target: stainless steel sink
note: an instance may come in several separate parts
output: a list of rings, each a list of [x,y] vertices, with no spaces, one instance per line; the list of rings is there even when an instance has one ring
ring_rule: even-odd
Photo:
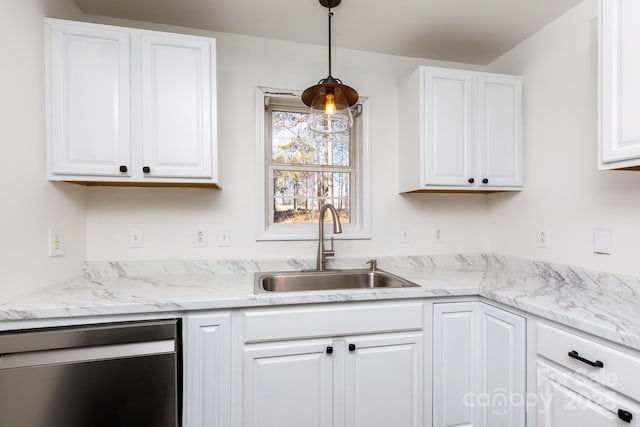
[[[347,289],[399,288],[419,287],[419,285],[387,272],[381,270],[359,269],[352,270],[279,272],[271,272],[255,273],[254,293],[283,292],[312,291]]]

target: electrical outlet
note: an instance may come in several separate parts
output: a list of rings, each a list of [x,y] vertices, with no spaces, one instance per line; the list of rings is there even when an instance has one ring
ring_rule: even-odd
[[[194,230],[193,239],[193,247],[196,248],[204,248],[208,246],[208,232],[206,228],[202,227],[198,227]]]
[[[144,234],[142,228],[129,228],[128,241],[128,248],[144,248]]]
[[[436,244],[440,244],[443,243],[443,236],[441,227],[432,227],[432,242]]]
[[[400,231],[400,243],[410,243],[411,239],[411,235],[410,230],[406,229]]]
[[[221,247],[227,247],[231,246],[231,239],[230,228],[226,228],[218,230],[217,234],[217,238],[218,246]]]
[[[540,248],[549,248],[551,243],[550,234],[549,230],[545,229],[540,229],[536,231],[536,246]]]
[[[49,257],[53,257],[64,256],[65,245],[64,244],[64,237],[61,231],[53,228],[48,228],[48,253]]]

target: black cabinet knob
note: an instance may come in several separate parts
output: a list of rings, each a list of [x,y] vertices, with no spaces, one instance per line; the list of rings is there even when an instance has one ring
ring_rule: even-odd
[[[127,166],[126,165],[122,165],[119,167],[119,171],[122,173],[126,173],[128,170]]]
[[[331,346],[327,346],[326,349],[326,353],[328,354],[332,354],[333,352],[333,347]]]
[[[143,166],[143,173],[150,173],[150,167],[148,166]]]
[[[633,417],[632,413],[629,412],[622,409],[618,409],[618,417],[623,421],[629,423],[632,421]]]
[[[354,344],[349,344],[348,347],[349,351],[351,351],[352,352],[356,350],[356,345]]]
[[[475,179],[473,178],[469,178],[468,181],[469,184],[473,184],[475,181]]]
[[[483,178],[485,179],[482,179],[482,183],[484,184],[488,184],[489,180],[487,178]]]

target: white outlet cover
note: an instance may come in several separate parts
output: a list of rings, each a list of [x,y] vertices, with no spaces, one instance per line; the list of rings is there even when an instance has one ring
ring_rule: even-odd
[[[400,231],[400,237],[399,239],[400,243],[410,243],[411,239],[411,234],[410,230],[406,229]]]
[[[60,230],[53,228],[49,228],[48,233],[48,253],[50,257],[55,257],[64,256],[65,251],[64,238],[63,234]]]
[[[203,227],[195,227],[193,234],[193,248],[206,248],[208,245],[208,230]]]
[[[443,241],[442,228],[437,226],[432,228],[432,242],[436,244],[440,244],[444,242]]]
[[[537,230],[536,231],[536,246],[540,248],[549,248],[551,244],[551,240],[550,231],[547,229],[539,229]]]
[[[611,230],[604,228],[597,228],[593,230],[593,252],[597,254],[611,254]]]

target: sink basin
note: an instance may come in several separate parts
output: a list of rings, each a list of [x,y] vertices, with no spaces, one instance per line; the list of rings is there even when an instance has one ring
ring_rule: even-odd
[[[382,270],[356,269],[352,270],[323,271],[273,272],[256,273],[254,289],[255,293],[282,292],[313,291],[347,289],[403,288],[414,287],[419,287],[419,285]]]

